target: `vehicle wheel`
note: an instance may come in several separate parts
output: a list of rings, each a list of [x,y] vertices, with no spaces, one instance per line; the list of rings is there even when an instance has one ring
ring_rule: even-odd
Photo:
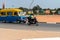
[[[21,21],[19,20],[17,20],[16,23],[21,23]]]
[[[6,23],[6,21],[3,22]]]
[[[4,20],[1,22],[6,23],[6,21]]]
[[[25,23],[26,23],[26,21],[22,22]]]
[[[16,21],[16,23],[19,23],[19,21]]]
[[[9,22],[7,23],[11,23],[13,22]]]
[[[18,22],[21,23],[21,21]]]
[[[21,23],[21,21],[17,21],[16,23]]]

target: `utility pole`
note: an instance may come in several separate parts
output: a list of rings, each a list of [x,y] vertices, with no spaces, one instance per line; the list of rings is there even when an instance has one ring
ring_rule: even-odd
[[[5,3],[3,3],[2,6],[3,9],[5,9]]]
[[[3,0],[2,9],[5,9],[5,0]]]

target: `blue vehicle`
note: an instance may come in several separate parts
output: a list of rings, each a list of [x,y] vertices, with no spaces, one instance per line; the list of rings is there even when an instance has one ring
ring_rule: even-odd
[[[0,21],[3,22],[17,22],[21,23],[21,22],[25,23],[26,21],[26,16],[22,15],[24,14],[22,10],[14,8],[9,8],[11,9],[4,9],[0,10]]]

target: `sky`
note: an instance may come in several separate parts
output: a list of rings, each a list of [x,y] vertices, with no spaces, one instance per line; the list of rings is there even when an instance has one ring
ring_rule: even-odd
[[[12,8],[21,7],[28,8],[32,8],[37,5],[38,5],[42,8],[60,8],[60,0],[35,0],[34,1],[33,4],[32,1],[34,0],[5,0],[0,0],[0,8],[2,8],[3,1],[5,4],[6,8]],[[32,4],[31,6],[31,2]]]

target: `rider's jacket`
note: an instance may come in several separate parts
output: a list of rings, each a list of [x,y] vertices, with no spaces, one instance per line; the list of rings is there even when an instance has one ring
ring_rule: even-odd
[[[36,18],[32,15],[28,16],[32,19]]]

